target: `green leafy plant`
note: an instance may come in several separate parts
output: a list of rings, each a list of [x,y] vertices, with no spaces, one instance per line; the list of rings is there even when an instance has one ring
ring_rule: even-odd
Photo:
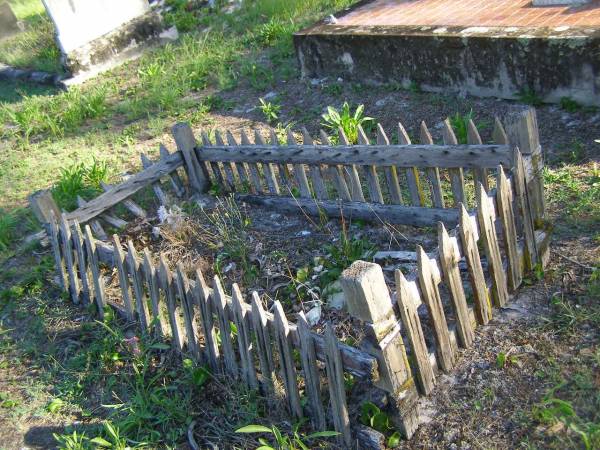
[[[358,134],[359,126],[370,124],[374,123],[374,119],[370,117],[364,116],[364,105],[360,104],[352,114],[349,102],[344,102],[340,111],[331,106],[327,106],[327,112],[321,116],[323,120],[322,125],[331,130],[335,135],[340,127],[344,132],[351,144],[356,144],[358,141]]]
[[[306,435],[299,431],[302,421],[293,426],[292,433],[289,435],[283,433],[279,428],[274,425],[270,427],[259,425],[247,425],[236,430],[236,433],[246,433],[250,434],[261,433],[272,434],[275,443],[270,443],[264,438],[258,438],[260,445],[256,450],[311,450],[307,442],[317,439],[333,437],[340,433],[333,431],[325,431],[317,432]]]
[[[355,261],[361,259],[370,260],[375,252],[375,248],[366,238],[349,238],[344,226],[337,243],[327,244],[325,248],[327,255],[323,262],[324,269],[321,273],[320,278],[320,284],[324,287],[337,280],[343,271],[347,268]]]
[[[258,44],[264,46],[272,46],[291,36],[291,35],[295,27],[292,21],[283,21],[277,18],[270,17],[269,21],[259,26],[256,31],[256,37],[255,39]]]
[[[543,102],[542,98],[533,90],[530,88],[525,88],[518,92],[517,95],[518,100],[526,104],[533,106],[542,106]]]
[[[452,127],[457,138],[458,144],[467,144],[468,134],[468,127],[469,121],[474,120],[474,114],[472,108],[468,113],[464,114],[457,112],[452,116],[449,117],[449,120]]]
[[[564,110],[571,113],[579,111],[583,107],[577,102],[569,97],[561,97],[560,102],[560,107]]]
[[[259,98],[260,103],[259,107],[262,112],[264,116],[266,121],[271,124],[274,123],[278,120],[279,114],[281,107],[279,104],[265,101],[263,98]]]
[[[8,248],[15,236],[16,229],[17,225],[17,219],[15,215],[0,208],[0,251],[4,251]]]
[[[93,159],[92,165],[88,165],[81,163],[77,164],[61,169],[60,173],[60,177],[52,189],[52,193],[59,206],[67,210],[71,210],[77,208],[77,195],[87,200],[102,191],[100,183],[107,181],[108,175],[108,167],[106,163]]]
[[[401,437],[399,432],[391,425],[389,417],[385,412],[381,411],[381,409],[371,402],[366,402],[362,404],[361,411],[361,415],[360,419],[363,424],[372,428],[386,435],[387,439],[387,447],[393,448],[399,446]]]
[[[85,450],[89,449],[89,440],[84,433],[79,433],[76,431],[74,431],[70,434],[61,434],[53,433],[53,437],[57,442],[57,450]]]

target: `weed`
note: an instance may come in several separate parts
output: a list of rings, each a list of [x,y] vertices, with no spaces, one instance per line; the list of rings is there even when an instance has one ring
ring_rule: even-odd
[[[269,21],[259,26],[256,31],[255,40],[259,45],[266,46],[272,46],[281,42],[285,39],[290,38],[295,28],[293,23],[290,21],[283,21],[272,16]]]
[[[15,236],[17,225],[17,220],[15,215],[7,211],[0,209],[0,252],[4,251],[8,248]]]
[[[323,120],[322,125],[331,130],[334,135],[341,128],[352,145],[358,143],[358,128],[364,124],[372,124],[374,119],[370,117],[364,116],[364,105],[358,105],[353,115],[351,112],[351,108],[348,102],[344,102],[340,111],[331,106],[327,106],[327,113],[322,115]]]
[[[259,108],[260,108],[264,116],[266,121],[271,124],[275,123],[278,119],[279,112],[281,108],[280,104],[270,102],[266,102],[263,98],[259,98],[260,104]]]
[[[569,97],[561,97],[560,102],[560,107],[564,110],[571,113],[579,111],[582,107],[579,103]]]
[[[274,80],[274,76],[273,71],[255,61],[247,61],[242,64],[241,70],[241,74],[248,79],[248,81],[255,90],[264,90],[273,84]]]
[[[259,425],[247,425],[236,430],[236,433],[250,433],[248,434],[262,433],[271,434],[274,439],[274,444],[269,443],[266,439],[261,438],[257,439],[260,444],[260,449],[267,450],[308,450],[314,447],[308,447],[308,442],[323,438],[335,437],[340,433],[333,431],[322,431],[313,433],[306,435],[299,431],[302,421],[293,426],[291,435],[284,434],[279,428],[274,425],[270,427]]]
[[[325,94],[337,97],[341,95],[343,90],[342,85],[339,83],[334,83],[332,84],[324,85],[323,90]]]
[[[77,197],[80,196],[85,199],[91,198],[101,192],[101,188],[100,183],[108,180],[108,167],[105,162],[98,161],[94,158],[91,165],[86,165],[82,163],[77,164],[61,169],[60,177],[52,189],[53,196],[59,206],[64,209],[71,210],[77,208]]]
[[[473,120],[474,116],[472,108],[468,113],[464,114],[457,112],[452,116],[448,118],[457,138],[458,144],[467,144],[468,134],[468,127],[469,121]]]
[[[344,225],[339,240],[336,244],[329,244],[325,246],[325,250],[328,254],[323,263],[324,269],[320,275],[320,281],[321,285],[326,286],[338,279],[342,272],[354,262],[360,259],[370,260],[375,252],[375,248],[366,238],[349,238]]]
[[[400,433],[391,425],[389,417],[386,413],[380,410],[381,409],[371,402],[366,402],[362,404],[361,411],[361,415],[360,419],[363,424],[372,428],[386,435],[387,437],[387,447],[394,448],[400,444]]]
[[[544,103],[542,99],[532,88],[525,88],[520,91],[516,95],[518,100],[523,103],[533,106],[540,106]]]

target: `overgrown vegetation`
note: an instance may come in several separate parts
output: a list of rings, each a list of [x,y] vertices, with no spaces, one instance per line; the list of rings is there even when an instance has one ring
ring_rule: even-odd
[[[327,106],[327,112],[321,116],[323,120],[322,125],[331,131],[333,140],[337,139],[338,130],[342,129],[350,144],[355,144],[358,142],[359,126],[364,127],[373,123],[374,119],[364,115],[364,105],[358,105],[352,114],[351,108],[348,102],[344,102],[339,111],[332,106]]]
[[[85,200],[92,198],[102,191],[101,183],[107,181],[109,176],[109,171],[106,163],[93,159],[92,163],[87,165],[83,163],[77,164],[61,169],[60,176],[58,180],[52,189],[52,193],[55,200],[60,207],[67,210],[72,210],[77,208],[77,198],[80,197]]]

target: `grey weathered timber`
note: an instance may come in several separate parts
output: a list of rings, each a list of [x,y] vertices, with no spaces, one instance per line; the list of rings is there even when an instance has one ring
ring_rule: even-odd
[[[338,440],[345,448],[350,448],[352,444],[352,439],[350,427],[348,410],[346,400],[345,388],[342,364],[338,348],[338,341],[330,323],[327,323],[325,332],[326,354],[326,369],[329,389],[332,417],[335,431],[340,433]]]
[[[297,384],[295,367],[292,352],[290,332],[289,324],[279,300],[274,302],[274,319],[275,339],[277,346],[279,356],[280,374],[283,381],[286,393],[286,398],[290,414],[299,419],[303,417],[303,413]]]
[[[310,335],[310,327],[302,310],[298,315],[297,324],[297,328],[300,339],[300,355],[303,374],[305,382],[305,390],[307,393],[310,416],[313,427],[317,430],[325,430],[327,425],[320,391],[321,385],[313,341]]]
[[[166,206],[169,204],[168,198],[161,186],[160,181],[155,181],[157,182],[152,183],[152,187],[155,194],[158,200],[161,205]],[[145,169],[149,168],[153,163],[143,152],[140,155],[142,166]]]
[[[61,248],[59,229],[57,222],[57,216],[55,216],[53,212],[50,212],[50,219],[48,223],[48,234],[52,246],[55,263],[55,267],[57,272],[58,281],[61,288],[66,291],[68,288],[68,282],[65,265]]]
[[[333,179],[334,183],[337,193],[337,198],[346,201],[351,201],[351,195],[344,176],[344,168],[341,164],[336,166],[329,166],[328,169],[330,177]],[[320,137],[321,145],[331,145],[329,137],[322,128],[319,133],[320,133]]]
[[[401,193],[397,170],[395,166],[387,166],[383,168],[389,193],[391,200],[392,204],[403,204],[402,193]],[[390,145],[389,140],[383,128],[379,122],[377,125],[377,145]]]
[[[258,384],[254,361],[254,348],[252,344],[250,332],[249,328],[250,324],[247,315],[247,310],[244,306],[243,296],[238,286],[235,282],[232,286],[232,307],[234,320],[237,330],[237,340],[241,366],[242,376],[248,386],[252,389],[258,389]]]
[[[138,318],[141,328],[144,333],[148,331],[150,322],[146,296],[143,284],[143,279],[141,275],[140,263],[133,242],[129,239],[127,246],[128,246],[128,250],[126,258],[128,271],[130,275],[135,299],[135,306]]]
[[[509,143],[508,137],[500,120],[496,115],[494,122],[494,126],[492,134],[493,141],[497,144],[508,145]]]
[[[262,378],[261,383],[264,393],[271,393],[273,390],[274,366],[274,361],[269,328],[269,323],[261,301],[256,291],[252,292],[251,309],[252,313],[251,318],[257,346],[257,350]]]
[[[194,294],[200,310],[201,319],[205,342],[205,348],[206,358],[212,370],[217,372],[220,362],[220,355],[217,337],[217,330],[214,323],[213,312],[213,308],[211,298],[211,293],[209,288],[200,269],[196,268],[195,290]]]
[[[400,311],[403,325],[409,341],[412,351],[413,358],[416,364],[416,373],[418,382],[421,392],[425,395],[429,395],[435,386],[435,375],[433,371],[418,312],[417,311],[417,305],[421,304],[417,287],[414,281],[408,282],[400,270],[396,270],[395,273],[397,292],[397,301]]]
[[[263,168],[265,179],[270,193],[274,195],[280,195],[280,190],[278,182],[276,177],[275,170],[275,166],[272,164],[264,164]],[[266,144],[262,136],[258,130],[255,130],[255,144],[258,145],[266,145]]]
[[[211,297],[213,300],[213,307],[218,317],[220,332],[221,344],[223,351],[223,362],[227,373],[234,377],[239,377],[239,368],[236,359],[231,336],[231,327],[229,319],[231,314],[229,305],[219,277],[215,275],[213,279],[213,294]]]
[[[418,275],[420,288],[424,303],[426,304],[436,344],[436,348],[437,360],[442,370],[448,372],[453,368],[455,361],[455,354],[452,345],[449,331],[438,286],[439,282],[439,275],[435,269],[433,263],[429,258],[421,246],[417,246],[418,262]]]
[[[69,289],[71,297],[74,303],[78,305],[79,301],[80,287],[75,268],[75,263],[73,249],[73,242],[70,228],[64,212],[61,216],[59,225],[60,229],[62,252],[63,253],[67,272],[69,280]]]
[[[245,162],[242,161],[238,162],[234,162],[232,165],[232,169],[234,169],[234,173],[237,173],[240,184],[240,190],[248,189],[253,193],[254,189],[250,182],[248,171],[247,167]],[[226,130],[226,137],[228,145],[230,146],[229,151],[233,153],[237,152],[237,148],[238,144],[236,140],[230,130]]]
[[[495,212],[493,202],[480,184],[476,189],[478,207],[477,212],[480,239],[483,239],[484,248],[488,264],[488,268],[492,281],[492,291],[496,305],[500,307],[504,307],[508,300],[508,295],[506,279],[502,262],[495,225]]]
[[[423,194],[420,183],[420,178],[418,168],[413,166],[405,169],[405,173],[407,181],[407,186],[409,190],[410,199],[413,206],[422,206],[426,203]],[[398,121],[398,143],[401,145],[412,145],[410,138],[403,125]],[[422,126],[425,126],[423,121]]]
[[[142,219],[146,219],[147,214],[136,202],[129,198],[125,198],[120,204],[124,206],[128,210],[135,216]],[[113,188],[113,186],[103,182],[100,183],[100,184],[105,193],[109,191]]]
[[[469,308],[467,304],[458,264],[461,259],[456,238],[450,238],[444,224],[440,222],[438,225],[438,244],[440,263],[446,286],[450,294],[451,301],[456,319],[456,326],[459,342],[463,348],[468,348],[472,346],[474,335],[469,312]]]
[[[344,165],[363,165],[413,167],[424,167],[473,168],[477,167],[494,168],[499,164],[510,166],[512,153],[508,146],[491,144],[478,146],[459,145],[341,145],[334,147],[319,145],[305,147],[301,145],[291,143],[286,146],[279,147],[270,145],[264,146],[254,145],[236,147],[234,152],[229,146],[216,146],[197,149],[201,160],[214,161],[291,163],[295,165],[307,164]]]
[[[182,165],[182,160],[181,153],[177,152],[172,154],[158,162],[154,164],[149,168],[132,176],[122,183],[113,187],[111,190],[102,194],[71,213],[66,214],[66,220],[77,220],[82,224],[104,212],[137,192],[143,188],[165,176]]]
[[[513,207],[514,201],[510,182],[507,178],[502,166],[498,166],[497,186],[496,195],[498,210],[498,214],[502,225],[504,250],[507,258],[508,266],[507,274],[509,291],[514,292],[519,287],[522,281],[522,275],[521,260],[518,255],[517,242],[517,234]]]
[[[321,199],[328,199],[328,195],[327,190],[322,177],[320,165],[309,165],[309,173],[312,181],[312,185],[316,198]],[[314,142],[307,129],[303,126],[302,131],[303,141],[303,145],[314,145]]]
[[[351,197],[353,201],[359,201],[364,202],[365,200],[359,175],[358,170],[356,165],[350,165],[345,167],[344,168],[344,172],[347,174],[350,186]],[[343,129],[339,126],[338,132],[339,142],[338,146],[344,146],[350,148],[352,147]]]
[[[222,168],[222,164],[218,162],[207,162],[211,169],[212,175],[215,183],[220,186],[228,190],[232,188],[227,184]],[[207,133],[205,131],[201,131],[202,146],[211,146],[213,145],[210,140]]]
[[[368,185],[369,193],[371,201],[375,203],[383,204],[384,202],[377,171],[377,167],[373,165],[369,165],[364,167],[365,172]],[[369,140],[364,131],[362,126],[358,125],[358,141],[359,145],[369,146],[370,144]]]
[[[264,192],[261,179],[260,173],[260,169],[259,164],[255,163],[248,163],[250,176],[251,185],[256,193],[260,194]],[[241,145],[252,145],[249,139],[244,130],[241,130]]]
[[[150,298],[151,312],[151,318],[150,323],[154,329],[154,333],[157,338],[163,338],[165,335],[165,330],[163,326],[163,322],[160,298],[158,274],[152,262],[152,257],[148,248],[146,246],[143,250],[143,260],[142,267],[145,280],[148,287],[148,293]]]
[[[119,280],[119,283],[121,290],[123,302],[128,320],[133,322],[135,317],[133,304],[130,291],[129,281],[126,268],[127,262],[118,235],[114,234],[112,237],[114,253],[113,252],[114,261],[113,265],[117,268]]]
[[[110,225],[114,227],[119,229],[124,228],[127,224],[127,222],[119,218],[107,213],[105,213],[98,216],[103,220]],[[108,240],[108,236],[104,230],[99,220],[89,220],[92,229],[98,238],[102,240]],[[78,208],[84,207],[87,203],[84,199],[77,195],[76,201],[77,201]]]
[[[467,204],[466,203],[464,188],[464,176],[462,167],[447,166],[449,173],[454,205],[457,208],[459,203]],[[443,130],[443,140],[445,145],[458,145],[457,139],[451,126],[449,119],[447,118],[443,123],[444,125]],[[481,168],[486,168],[482,166]]]
[[[444,208],[444,200],[438,167],[428,167],[426,170],[427,176],[430,182],[432,202],[433,206],[439,208]],[[433,145],[433,139],[427,127],[426,123],[422,120],[420,127],[420,143],[427,145]]]
[[[470,145],[482,145],[482,140],[475,124],[472,119],[469,119],[467,126],[467,143]],[[475,168],[473,171],[475,185],[479,182],[483,185],[486,191],[489,191],[489,186],[488,173],[487,169],[483,168]],[[496,141],[496,145],[501,143]]]
[[[522,156],[518,148],[515,149],[514,164],[512,175],[514,184],[517,208],[523,230],[523,237],[526,249],[524,261],[526,270],[532,270],[538,260],[534,225],[530,207],[528,193]]]
[[[478,237],[475,232],[475,225],[462,203],[460,206],[459,233],[462,246],[462,252],[466,261],[474,300],[474,311],[478,323],[483,325],[487,324],[492,317],[492,307],[487,288],[484,274],[477,245]]]
[[[164,257],[164,255],[160,254],[159,259],[159,276],[160,284],[165,296],[167,303],[167,309],[171,333],[171,342],[174,349],[181,353],[183,352],[184,342],[184,336],[177,315],[178,312],[176,306],[175,295],[172,275]]]
[[[306,174],[304,163],[293,163],[293,173],[300,192],[300,196],[304,198],[311,198],[312,194],[310,188]],[[287,141],[288,147],[297,147],[298,145],[294,136],[291,130],[288,130],[287,135]],[[298,147],[303,148],[302,145]],[[319,163],[318,161],[315,163]],[[287,146],[286,149],[287,152]]]
[[[283,189],[286,194],[290,192],[291,188],[291,178],[288,166],[285,162],[277,164],[278,172]],[[274,129],[270,127],[269,131],[270,135],[270,145],[276,147],[281,146],[277,135]]]
[[[306,213],[316,216],[324,212],[331,217],[339,217],[342,213],[345,218],[359,219],[376,223],[386,222],[417,226],[432,226],[439,221],[444,222],[450,228],[458,223],[458,211],[454,209],[444,209],[398,205],[384,205],[359,202],[340,202],[331,200],[321,201],[314,199],[304,199],[267,196],[237,195],[236,198],[249,203],[266,206],[280,212],[298,213],[301,209]]]
[[[181,198],[186,192],[185,187],[178,173],[176,168],[167,174],[167,176],[170,180],[175,193],[177,197]],[[161,143],[159,146],[159,154],[162,162],[166,158],[170,157],[171,154],[167,148]],[[183,165],[183,159],[181,159],[181,164],[179,165]],[[181,158],[181,153],[179,153],[180,157]]]
[[[210,181],[206,172],[200,165],[196,157],[195,149],[196,143],[194,136],[189,124],[185,123],[177,123],[172,128],[172,132],[177,148],[181,153],[185,162],[185,166],[189,181],[193,189],[199,193],[203,193],[209,189]]]
[[[187,339],[187,349],[195,359],[196,361],[200,361],[201,353],[200,355],[199,338],[197,327],[197,311],[190,290],[189,280],[188,279],[181,262],[177,263],[176,276],[176,284],[178,295],[182,309]]]
[[[85,225],[85,240],[87,257],[91,270],[94,289],[94,296],[97,307],[98,314],[100,319],[103,320],[104,316],[104,307],[106,306],[106,302],[103,279],[99,267],[99,259],[95,239],[93,238],[91,229],[89,225]]]
[[[83,238],[80,225],[77,221],[74,221],[72,225],[72,231],[71,229],[76,255],[77,253],[77,262],[81,283],[82,301],[85,306],[91,302],[91,284],[89,280],[89,272],[88,263],[85,252]]]
[[[223,163],[223,167],[227,184],[230,190],[234,191],[237,185],[241,184],[240,177],[238,173],[238,169],[234,162],[226,162],[228,163]],[[217,129],[215,132],[215,142],[217,146],[225,146],[223,139],[219,131]]]
[[[46,225],[52,220],[54,220],[61,215],[60,209],[54,200],[51,191],[46,189],[47,190],[39,190],[28,196],[30,207],[35,216],[42,225]]]

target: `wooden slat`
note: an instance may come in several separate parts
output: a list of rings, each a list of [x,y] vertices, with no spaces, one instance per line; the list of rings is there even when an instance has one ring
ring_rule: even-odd
[[[214,310],[218,317],[220,332],[221,344],[223,351],[223,362],[227,373],[234,377],[239,377],[239,368],[236,359],[231,336],[231,327],[229,319],[231,314],[229,305],[219,277],[215,275],[213,279],[213,293],[212,297]]]
[[[315,193],[316,198],[321,199],[327,199],[328,197],[327,190],[324,183],[321,173],[321,169],[320,165],[316,164],[316,165],[309,165],[309,171],[312,182],[313,189]],[[315,144],[307,129],[304,127],[302,128],[303,144],[306,146]]]
[[[294,177],[298,186],[300,192],[300,196],[304,198],[311,198],[312,194],[310,188],[303,163],[293,164]],[[288,130],[287,135],[287,142],[288,146],[297,146],[296,140],[291,130]]]
[[[234,320],[237,328],[237,340],[241,366],[242,376],[249,388],[254,389],[258,389],[258,384],[254,361],[254,348],[252,344],[249,328],[250,324],[246,314],[247,310],[244,306],[243,296],[238,286],[235,282],[232,286],[232,307]]]
[[[89,269],[84,247],[84,243],[80,225],[77,221],[74,220],[71,231],[76,255],[77,255],[77,263],[81,285],[82,301],[85,306],[91,302],[91,284],[89,280]]]
[[[212,370],[217,372],[220,362],[220,355],[217,337],[217,330],[215,326],[213,314],[213,308],[210,290],[200,269],[196,268],[196,275],[195,297],[200,309],[202,325],[205,342],[205,348],[206,358]]]
[[[163,159],[150,167],[150,168],[136,174],[129,178],[124,182],[114,187],[109,191],[104,193],[92,200],[82,207],[66,215],[66,220],[78,220],[81,224],[86,222],[133,195],[141,189],[158,180],[182,165],[182,158],[180,153],[175,153]]]
[[[522,282],[522,275],[521,262],[518,255],[517,242],[517,236],[515,220],[515,216],[513,208],[513,195],[510,182],[506,176],[502,166],[499,166],[497,172],[497,184],[496,195],[499,217],[502,224],[504,248],[508,263],[508,286],[511,292],[515,292]]]
[[[313,341],[310,335],[310,327],[302,310],[298,315],[297,328],[300,339],[300,354],[305,382],[305,390],[307,394],[311,420],[314,429],[319,430],[325,430],[327,425],[320,391],[321,385]]]
[[[528,195],[523,159],[520,152],[517,147],[515,150],[513,174],[512,176],[514,183],[517,208],[522,226],[523,230],[523,237],[525,244],[525,270],[531,271],[538,261],[538,253],[536,244],[534,227]]]
[[[370,198],[373,203],[383,204],[384,202],[377,171],[377,167],[373,165],[365,166],[364,168],[369,189]],[[358,129],[358,141],[359,145],[369,146],[370,144],[369,140],[366,134],[361,126],[359,124]]]
[[[414,206],[423,206],[424,204],[423,192],[420,183],[418,168],[413,166],[405,168],[405,173],[407,181],[407,186],[409,191],[410,203]],[[403,125],[398,121],[398,143],[401,145],[411,145],[411,141]]]
[[[262,205],[280,212],[299,213],[300,209],[309,214],[317,217],[324,212],[330,217],[338,217],[342,214],[347,219],[359,219],[377,223],[386,222],[417,226],[432,226],[440,220],[448,226],[454,226],[458,221],[458,212],[454,209],[444,209],[398,205],[384,205],[359,202],[346,202],[341,204],[334,200],[321,201],[314,199],[305,199],[268,196],[236,195],[236,198],[249,203]]]
[[[351,201],[351,196],[346,181],[344,177],[344,167],[341,165],[334,166],[328,166],[330,175],[334,182],[338,196],[337,198],[341,199],[343,201]],[[331,145],[329,137],[323,130],[320,130],[320,139],[322,145]]]
[[[129,198],[123,200],[120,204],[122,205],[135,216],[142,219],[146,219],[147,214],[136,202]],[[103,182],[99,183],[104,191],[105,192],[109,192],[114,186],[108,184]]]
[[[169,203],[168,198],[166,194],[163,190],[161,185],[159,181],[155,181],[157,182],[152,183],[152,188],[157,198],[160,205],[167,206]],[[144,169],[149,168],[153,163],[143,152],[140,155],[142,165]]]
[[[161,306],[158,275],[156,270],[152,262],[152,257],[149,250],[146,246],[143,250],[143,260],[142,267],[145,280],[148,287],[148,293],[150,298],[151,312],[151,318],[150,323],[154,329],[154,333],[157,338],[163,338],[165,335],[165,329],[163,325],[164,319],[163,321]]]
[[[281,377],[284,383],[286,398],[290,414],[297,419],[301,419],[303,415],[297,383],[296,376],[296,371],[292,351],[289,324],[279,300],[274,302],[274,319],[275,339],[279,355],[279,360]]]
[[[485,251],[488,264],[488,268],[492,281],[492,288],[495,304],[500,307],[504,307],[508,300],[508,295],[506,279],[501,258],[500,250],[494,221],[495,217],[494,207],[493,203],[481,185],[478,185],[476,189],[478,207],[477,211],[480,234],[480,237],[483,241]]]
[[[466,204],[466,200],[464,188],[464,179],[463,170],[461,166],[448,169],[453,197],[454,207],[458,207],[459,203]],[[449,119],[447,118],[443,123],[444,125],[443,130],[443,140],[445,145],[458,145],[457,139],[451,126]],[[470,146],[467,148],[472,148],[475,146]]]
[[[106,301],[103,278],[100,271],[99,262],[95,239],[93,238],[91,229],[89,225],[85,225],[85,243],[87,256],[91,270],[94,289],[94,297],[97,307],[97,309],[100,320],[104,320],[104,308],[106,305]]]
[[[142,331],[147,332],[149,328],[148,310],[147,309],[146,296],[143,287],[143,280],[140,271],[140,266],[136,251],[131,240],[129,240],[127,245],[128,249],[126,258],[127,266],[131,279],[135,301],[135,307]]]
[[[55,266],[60,287],[66,291],[68,288],[68,281],[66,271],[65,264],[61,250],[61,245],[59,239],[59,228],[56,217],[52,211],[50,212],[51,218],[48,223],[49,231],[49,238],[53,249],[53,253],[55,262]]]
[[[120,229],[124,228],[128,225],[126,221],[106,212],[104,214],[100,214],[99,217],[108,224],[113,227]],[[94,232],[100,238],[104,235],[104,240],[108,240],[106,233],[98,220],[90,220],[91,227]],[[83,207],[88,203],[79,196],[77,196],[78,209]]]
[[[198,161],[196,151],[195,153],[196,142],[189,124],[185,123],[177,123],[172,128],[172,133],[178,150],[182,153],[189,182],[192,187],[196,192],[203,193],[207,191],[210,184],[210,180]]]
[[[444,208],[444,198],[440,180],[439,169],[438,167],[427,167],[426,170],[427,177],[430,181],[432,202],[433,206],[439,208]],[[433,139],[427,127],[426,123],[422,120],[420,127],[420,143],[427,145],[433,145]]]
[[[171,332],[172,345],[174,349],[181,353],[183,352],[184,344],[184,336],[180,321],[177,316],[179,311],[176,307],[176,303],[173,282],[173,277],[164,257],[164,255],[160,254],[159,259],[159,276],[160,284],[165,296],[167,303],[167,311],[168,313]]]
[[[503,145],[508,145],[509,143],[508,137],[501,122],[496,115],[494,122],[494,126],[492,134],[492,138],[495,143]]]
[[[66,269],[69,280],[69,289],[72,300],[75,304],[79,304],[79,299],[80,287],[75,268],[75,263],[73,249],[73,243],[71,234],[71,230],[66,219],[66,214],[63,213],[61,217],[59,225],[60,229],[62,251],[65,261]]]
[[[458,245],[455,238],[450,238],[444,224],[440,222],[438,225],[438,244],[440,263],[447,289],[448,289],[456,320],[456,326],[459,342],[463,348],[470,348],[473,342],[474,336],[471,320],[462,283],[460,271],[458,264],[461,258],[458,249]]]
[[[250,183],[250,179],[248,174],[248,170],[244,161],[237,161],[233,167],[231,168],[235,168],[234,173],[237,172],[238,177],[242,188],[242,190],[250,190],[250,192],[254,192],[254,186]],[[230,130],[226,130],[226,134],[227,142],[229,146],[229,152],[232,154],[238,153],[237,152],[238,143]]]
[[[472,119],[469,119],[467,130],[467,143],[470,145],[482,145],[482,140],[475,124]],[[475,186],[479,181],[483,185],[486,191],[489,191],[489,184],[488,173],[487,169],[483,168],[475,168],[473,170]]]
[[[441,369],[447,372],[453,368],[455,361],[455,355],[452,346],[449,331],[444,312],[438,285],[439,281],[437,273],[434,272],[433,264],[421,246],[417,246],[418,262],[418,276],[423,300],[427,307],[434,337],[435,338],[437,359]]]
[[[409,283],[400,270],[396,270],[395,274],[397,290],[397,301],[400,310],[402,322],[411,347],[414,360],[416,364],[415,368],[420,390],[425,395],[429,395],[435,386],[435,375],[432,368],[429,355],[417,309],[417,305],[421,304],[418,291],[415,282]]]
[[[114,252],[114,266],[117,268],[122,297],[128,321],[134,321],[134,310],[130,292],[129,281],[126,269],[126,263],[125,255],[122,249],[121,243],[118,235],[114,234],[112,237]]]
[[[185,271],[181,262],[177,263],[176,276],[176,285],[178,294],[181,304],[186,332],[187,340],[187,349],[195,359],[196,361],[200,361],[200,356],[199,337],[197,327],[197,310],[195,307],[194,300],[190,291],[189,281],[185,273]]]
[[[237,167],[234,162],[224,162],[223,167],[227,184],[230,190],[233,191],[237,188],[235,187],[240,184],[238,171]],[[217,146],[225,146],[223,139],[219,131],[217,129],[215,132],[215,140]],[[200,159],[202,159],[202,155],[204,152],[203,150],[200,155]]]
[[[170,180],[175,193],[177,197],[181,198],[185,193],[185,187],[178,173],[176,167],[175,169],[166,174],[166,175]],[[159,153],[161,160],[156,163],[159,163],[171,156],[171,154],[167,148],[163,144],[159,144]],[[180,167],[184,163],[180,152],[174,154],[179,155]]]
[[[258,357],[262,376],[261,383],[264,394],[272,393],[273,389],[274,369],[274,361],[271,343],[271,338],[269,330],[269,322],[258,295],[255,290],[252,294],[251,307],[252,314],[251,316],[253,328],[256,340]]]
[[[227,184],[222,167],[221,163],[217,162],[207,162],[211,169],[214,181],[214,183],[220,187],[226,190],[231,190],[231,187]],[[213,145],[210,140],[208,135],[205,131],[201,131],[202,145],[205,147]]]
[[[492,317],[492,307],[487,288],[478,248],[477,244],[478,238],[475,231],[475,226],[463,204],[460,205],[459,231],[462,247],[462,252],[466,261],[468,270],[473,298],[475,306],[474,311],[478,323],[483,325],[487,324]]]
[[[292,186],[290,172],[288,166],[286,162],[279,162],[277,165],[282,188],[285,194],[289,194]],[[270,136],[270,145],[275,147],[279,147],[280,143],[274,128],[269,128]]]
[[[389,195],[393,204],[403,204],[402,194],[400,189],[399,178],[398,180],[397,170],[395,166],[384,166],[384,172],[388,188]],[[379,122],[377,128],[377,145],[390,145],[389,140],[383,128]]]
[[[278,182],[275,173],[275,166],[269,163],[263,165],[264,174],[268,189],[271,194],[276,195],[280,195],[280,190]],[[264,146],[266,144],[262,136],[258,130],[255,130],[255,144]]]
[[[340,433],[338,441],[347,448],[351,448],[352,442],[348,410],[346,400],[345,388],[343,372],[343,367],[338,348],[338,340],[335,335],[332,327],[328,322],[325,332],[326,354],[326,368],[330,397],[332,417],[335,431]]]
[[[344,166],[344,173],[347,175],[350,188],[351,197],[353,201],[365,202],[365,200],[357,167],[357,166],[353,164],[348,166]],[[338,130],[339,142],[338,147],[343,146],[351,149],[351,145],[349,141],[342,128],[340,127]],[[346,160],[344,157],[344,162],[338,163],[334,165],[346,164]]]
[[[251,183],[253,188],[256,193],[260,194],[264,192],[261,179],[259,163],[248,163],[249,170]],[[252,145],[249,138],[243,130],[241,130],[241,145]]]

